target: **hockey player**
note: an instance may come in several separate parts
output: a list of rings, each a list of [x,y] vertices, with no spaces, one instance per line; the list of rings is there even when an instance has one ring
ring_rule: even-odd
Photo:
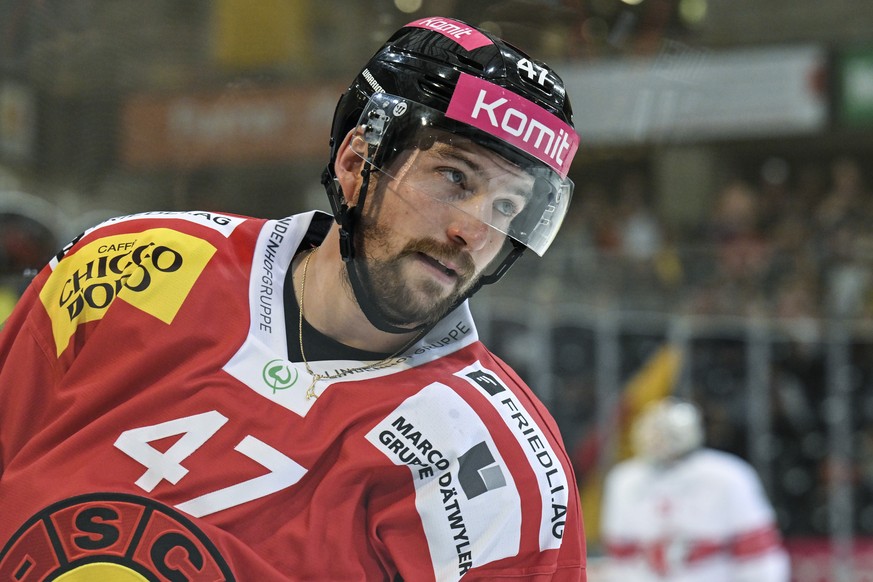
[[[323,581],[585,580],[584,541],[576,482],[556,425],[528,386],[480,342],[466,300],[482,285],[496,282],[526,248],[540,256],[551,243],[566,212],[573,188],[567,175],[578,141],[563,83],[551,69],[480,29],[447,18],[425,18],[401,28],[370,60],[338,102],[324,179],[334,215],[311,212],[274,221],[208,212],[154,212],[113,219],[85,232],[37,275],[0,337],[0,579]]]
[[[703,431],[700,413],[691,402],[671,398],[656,403],[644,412],[633,427],[632,444],[638,456],[615,466],[606,477],[601,535],[610,561],[610,579],[640,582],[789,582],[789,565],[775,521],[774,512],[752,467],[734,455],[702,447]]]

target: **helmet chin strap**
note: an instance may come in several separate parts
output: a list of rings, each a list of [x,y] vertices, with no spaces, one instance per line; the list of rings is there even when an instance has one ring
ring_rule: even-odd
[[[371,169],[369,164],[365,163],[361,171],[362,181],[357,204],[351,207],[347,204],[336,179],[329,167],[325,169],[322,180],[327,189],[336,220],[339,224],[340,251],[356,301],[369,322],[380,331],[396,334],[406,334],[412,332],[422,332],[429,324],[423,324],[409,328],[396,326],[388,321],[388,316],[373,296],[372,286],[366,266],[362,260],[356,260],[355,238],[358,233],[357,228],[359,224],[361,212],[367,194]]]
[[[356,260],[355,237],[359,234],[357,229],[360,220],[361,210],[366,199],[371,169],[369,164],[365,163],[361,172],[362,180],[357,204],[351,207],[346,203],[340,186],[332,170],[329,166],[323,171],[322,182],[326,189],[335,218],[339,224],[340,246],[340,254],[346,266],[349,279],[356,300],[365,316],[373,326],[382,331],[395,334],[405,334],[417,331],[421,337],[439,321],[428,322],[409,328],[396,326],[388,321],[389,317],[374,298],[373,287],[364,261]],[[510,238],[513,247],[493,273],[481,276],[474,284],[453,303],[446,313],[453,311],[476,292],[484,285],[494,283],[501,279],[526,248],[522,243]]]

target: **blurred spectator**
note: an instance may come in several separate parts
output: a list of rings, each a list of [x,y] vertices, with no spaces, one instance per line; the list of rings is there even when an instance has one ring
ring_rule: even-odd
[[[610,563],[611,579],[641,582],[669,580],[675,582],[789,582],[789,562],[777,528],[773,509],[753,468],[737,456],[703,447],[703,429],[700,412],[690,402],[668,399],[653,404],[645,410],[633,427],[633,442],[637,456],[614,467],[606,478],[601,531]]]
[[[767,267],[771,258],[770,242],[762,235],[759,205],[755,190],[747,183],[742,181],[733,181],[725,186],[717,195],[711,220],[711,229],[710,236],[717,248],[719,266],[728,276],[740,278],[756,278],[761,276]]]
[[[618,183],[616,197],[615,231],[618,236],[618,258],[622,259],[621,270],[627,305],[633,308],[664,309],[660,296],[668,297],[682,281],[683,269],[675,248],[668,239],[666,230],[652,205],[651,193],[647,175],[640,170],[632,170],[622,175]]]
[[[831,166],[831,187],[815,210],[815,217],[822,234],[826,237],[840,226],[848,222],[858,219],[857,213],[866,203],[866,191],[858,163],[853,159],[845,157],[835,159]]]
[[[821,274],[826,292],[824,306],[828,314],[837,317],[851,317],[861,312],[870,286],[870,273],[869,256],[865,257],[861,251],[868,233],[871,217],[869,213],[869,197],[859,165],[856,160],[842,156],[831,163],[830,188],[816,208],[814,216]]]
[[[832,234],[831,255],[823,267],[827,294],[825,306],[829,315],[837,317],[849,317],[859,314],[862,309],[870,289],[871,278],[869,261],[859,253],[860,237],[855,226],[847,223],[834,230]]]
[[[793,193],[794,205],[799,208],[807,216],[811,218],[812,210],[818,203],[827,190],[828,184],[827,172],[822,163],[803,162],[798,164],[796,171],[796,178],[793,185]]]
[[[621,247],[621,236],[618,225],[618,219],[614,203],[614,194],[612,189],[597,183],[592,183],[587,186],[584,200],[579,211],[586,219],[588,226],[588,230],[592,233],[594,242],[599,251],[608,254],[617,253]]]
[[[644,174],[638,171],[634,171],[626,174],[621,178],[618,189],[618,197],[617,226],[620,249],[624,256],[636,261],[644,261],[653,259],[661,250],[664,238],[663,231],[659,220],[650,206],[648,186]]]
[[[782,158],[773,156],[768,158],[761,164],[759,185],[762,201],[762,218],[766,224],[779,219],[782,215],[792,212],[797,206],[789,182],[791,175],[791,168],[788,162]]]

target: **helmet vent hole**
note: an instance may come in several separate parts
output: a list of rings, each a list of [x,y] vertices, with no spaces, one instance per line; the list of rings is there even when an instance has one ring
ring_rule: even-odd
[[[467,68],[472,69],[480,73],[485,70],[483,64],[473,59],[469,58],[464,55],[460,54],[455,54],[453,55],[456,59],[458,64],[462,66]]]
[[[452,87],[441,78],[429,75],[426,75],[420,79],[418,83],[421,90],[435,97],[447,100],[451,99],[452,91]]]

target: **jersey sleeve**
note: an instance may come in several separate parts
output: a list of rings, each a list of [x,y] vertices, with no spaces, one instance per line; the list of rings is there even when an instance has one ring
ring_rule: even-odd
[[[763,486],[754,469],[744,461],[731,457],[725,457],[725,476],[729,479],[730,487],[725,489],[730,492],[731,513],[734,523],[734,530],[739,532],[754,530],[773,523],[775,519],[775,514],[764,490]]]
[[[54,385],[61,372],[57,359],[52,353],[53,347],[43,334],[43,329],[47,324],[45,316],[41,309],[37,295],[40,284],[46,278],[44,273],[33,281],[17,303],[16,307],[0,331],[0,472],[1,476],[10,456],[26,443],[30,432],[26,428],[31,425],[39,425],[51,418],[54,411],[36,394],[31,393],[30,386],[50,387]]]
[[[628,468],[627,464],[618,464],[611,469],[604,478],[603,491],[603,498],[601,516],[601,534],[604,540],[606,551],[615,557],[619,557],[623,554],[621,546],[633,543],[628,537],[629,532],[626,523],[627,519],[623,510],[624,506],[622,502],[624,485]]]
[[[787,582],[790,576],[790,565],[775,518],[775,513],[757,474],[751,466],[739,459],[728,458],[732,474],[730,491],[732,495],[730,515],[734,518],[734,533],[730,549],[736,565],[736,577],[739,582]]]
[[[81,354],[106,318],[129,322],[129,327],[117,326],[121,338],[125,329],[134,329],[143,319],[156,326],[170,324],[178,315],[189,294],[220,245],[244,219],[238,217],[201,213],[149,213],[110,220],[85,232],[65,247],[31,282],[0,332],[0,467],[5,467],[11,455],[23,447],[33,432],[27,427],[41,426],[63,412],[70,403],[52,391],[65,374],[72,373]],[[103,365],[112,365],[111,341],[101,347]],[[137,335],[127,335],[129,341],[137,341]]]

